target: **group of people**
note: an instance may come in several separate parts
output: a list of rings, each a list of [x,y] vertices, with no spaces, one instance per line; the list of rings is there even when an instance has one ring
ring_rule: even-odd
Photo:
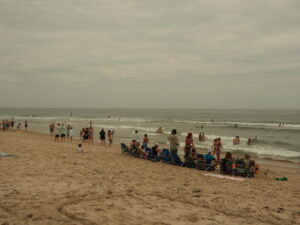
[[[89,144],[93,144],[94,142],[94,130],[92,126],[84,128],[83,127],[80,131],[80,139],[83,143],[88,142]]]
[[[0,124],[0,130],[7,131],[5,130],[15,129],[15,127],[16,123],[13,118],[10,120],[2,120],[2,122]],[[25,120],[24,125],[24,129],[27,130],[28,128],[28,124],[27,120]],[[19,130],[21,129],[21,123],[19,123],[21,122],[17,123],[16,129]]]
[[[106,135],[107,137],[109,146],[111,146],[113,142],[114,131],[113,130],[109,130],[108,129],[107,134],[104,129],[101,129],[100,133],[99,131],[100,139],[100,143],[103,145],[107,144],[106,143]]]
[[[182,165],[188,167],[201,169],[204,160],[206,166],[209,165],[210,170],[214,170],[216,167],[220,167],[221,171],[225,170],[224,165],[228,167],[228,161],[231,161],[231,169],[233,169],[236,164],[235,163],[239,160],[245,163],[244,167],[248,170],[257,171],[259,166],[255,164],[254,160],[250,159],[250,155],[246,154],[243,159],[239,159],[239,156],[235,159],[230,152],[227,152],[224,158],[221,160],[221,153],[223,149],[221,138],[216,138],[213,143],[212,147],[208,151],[206,154],[197,154],[196,148],[194,144],[193,137],[192,133],[188,133],[185,140],[184,153],[184,160]],[[145,150],[149,149],[151,150],[151,156],[162,156],[164,151],[160,149],[158,143],[149,148],[149,141],[147,134],[144,135],[143,142],[142,146],[138,141],[138,131],[135,131],[133,135],[132,140],[130,144],[130,148],[135,150],[138,154],[144,158],[148,158],[149,151]],[[168,137],[169,145],[170,157],[178,159],[178,157],[181,162],[180,156],[178,156],[179,142],[179,138],[177,137],[177,133],[176,129],[173,129],[170,136]],[[199,141],[200,137],[205,138],[204,133],[199,133]],[[238,135],[236,138],[239,139]]]
[[[94,131],[93,127],[88,127],[90,128],[82,128],[82,130],[80,132],[80,139],[82,142],[83,143],[88,142],[89,144],[93,144],[94,142]],[[114,131],[110,130],[107,131],[107,134],[104,129],[101,129],[99,133],[100,137],[100,143],[101,145],[105,145],[106,143],[106,137],[107,135],[109,147],[110,146],[111,146],[113,142],[113,139]],[[80,153],[84,152],[82,144],[80,142],[77,147],[77,152]]]
[[[52,137],[54,136],[56,142],[60,141],[64,142],[66,138],[70,141],[74,140],[73,139],[74,134],[74,130],[72,126],[70,125],[65,126],[64,124],[57,123],[56,126],[54,122],[49,125],[50,135]],[[94,142],[94,128],[91,126],[83,128],[80,131],[80,139],[82,143],[86,143],[93,144]],[[103,129],[99,132],[100,138],[100,143],[103,145],[107,144],[106,143],[106,139],[108,139],[108,143],[110,147],[111,146],[113,142],[113,138],[114,132],[113,130],[108,130],[107,132]]]
[[[54,136],[56,142],[58,142],[60,140],[62,142],[64,142],[66,138],[66,136],[68,140],[71,141],[73,140],[74,131],[72,126],[69,125],[68,124],[66,128],[63,123],[62,125],[59,123],[58,122],[55,126],[54,121],[53,123],[49,125],[50,135],[52,137]]]

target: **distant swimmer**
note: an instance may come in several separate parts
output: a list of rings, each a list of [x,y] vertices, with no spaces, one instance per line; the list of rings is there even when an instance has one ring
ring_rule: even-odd
[[[236,136],[233,140],[233,144],[236,145],[240,144],[240,141],[239,136]]]
[[[205,127],[202,125],[199,127],[202,129]]]
[[[214,119],[211,119],[211,123],[214,123]]]
[[[199,134],[199,141],[201,142],[205,142],[206,140],[205,134],[201,132]]]
[[[161,126],[156,130],[156,133],[163,133],[163,130]]]
[[[234,124],[234,127],[238,127],[238,124]]]
[[[248,142],[247,143],[248,145],[252,145],[252,139],[250,138],[248,138]]]

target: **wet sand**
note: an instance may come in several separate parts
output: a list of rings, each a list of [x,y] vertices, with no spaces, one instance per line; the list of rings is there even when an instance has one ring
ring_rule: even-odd
[[[204,174],[218,174],[218,172],[208,172],[157,163],[122,155],[118,145],[110,147],[97,144],[90,146],[84,143],[84,153],[76,153],[76,147],[79,141],[57,143],[47,135],[28,132],[0,132],[0,152],[15,154],[19,157],[0,158],[0,224],[6,225],[19,224],[52,224],[70,225],[89,224],[150,224],[156,225],[223,224],[300,224],[300,170],[296,168],[292,169],[278,165],[261,165],[262,172],[255,179],[245,179],[238,181],[208,176]],[[275,181],[273,178],[287,176],[289,181]]]

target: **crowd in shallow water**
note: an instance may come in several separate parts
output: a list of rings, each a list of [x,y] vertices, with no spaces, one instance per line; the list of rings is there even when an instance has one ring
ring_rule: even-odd
[[[26,131],[28,128],[28,123],[26,119],[24,122],[24,127],[22,127],[22,123],[20,122],[16,123],[13,118],[11,120],[7,119],[6,120],[2,120],[0,124],[0,130],[4,131],[15,130],[15,129],[20,130],[24,128]]]

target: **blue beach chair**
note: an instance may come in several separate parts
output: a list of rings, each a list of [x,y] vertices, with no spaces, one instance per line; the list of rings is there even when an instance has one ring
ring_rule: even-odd
[[[167,149],[163,149],[162,152],[162,158],[161,158],[163,162],[167,163],[171,163],[170,151]]]

